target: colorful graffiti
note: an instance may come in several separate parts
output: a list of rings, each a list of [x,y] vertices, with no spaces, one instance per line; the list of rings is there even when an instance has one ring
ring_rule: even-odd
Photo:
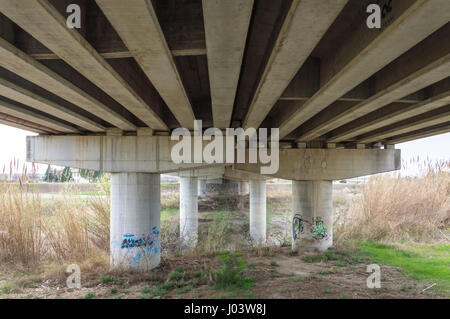
[[[324,225],[324,223],[320,217],[316,217],[313,222],[313,224],[310,229],[310,233],[311,233],[314,239],[319,240],[324,240],[328,238],[328,234],[327,229]]]
[[[293,233],[293,240],[299,239],[301,234],[307,233],[311,234],[313,239],[318,240],[326,240],[328,237],[328,232],[321,217],[315,217],[312,222],[305,219],[300,215],[296,214],[293,218],[292,224],[293,230],[292,235]]]
[[[153,247],[154,243],[158,242],[159,240],[159,236],[160,232],[156,226],[152,229],[152,234],[143,234],[139,237],[135,237],[135,235],[133,234],[127,234],[123,235],[124,238],[121,244],[121,248],[124,249],[129,249],[137,247]]]

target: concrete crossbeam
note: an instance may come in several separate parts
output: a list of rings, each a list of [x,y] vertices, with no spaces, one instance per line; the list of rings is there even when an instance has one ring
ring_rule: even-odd
[[[68,28],[66,24],[66,20],[48,0],[37,1],[31,0],[24,0],[19,2],[12,0],[0,0],[1,12],[40,42],[71,66],[136,116],[150,127],[156,130],[168,130],[167,126],[159,117],[112,67],[89,43],[77,30]]]
[[[418,43],[443,26],[448,23],[448,13],[450,9],[450,2],[446,0],[427,1],[418,0],[400,2],[393,7],[391,14],[393,20],[390,25],[381,30],[372,30],[362,23],[359,30],[354,31],[355,36],[350,38],[348,43],[341,44],[341,50],[332,53],[328,61],[323,61],[321,72],[323,84],[313,97],[304,104],[280,125],[280,138],[284,137],[352,89]]]
[[[214,126],[220,128],[228,128],[230,124],[239,78],[245,47],[249,25],[253,7],[253,0],[232,0],[228,1],[206,0],[202,0],[208,64]]]
[[[188,97],[186,93],[180,76],[168,46],[151,1],[137,0],[96,0],[98,5],[111,23],[135,59],[138,63],[180,124],[186,128],[192,129],[194,124],[195,117]],[[149,125],[155,129],[159,128]]]
[[[260,167],[268,165],[260,163],[238,163],[235,156],[235,164],[222,164],[194,163],[193,157],[190,162],[177,164],[172,161],[171,150],[178,141],[171,141],[169,136],[38,136],[27,138],[27,161],[46,164],[65,166],[112,172],[132,172],[165,173],[211,167],[220,167],[232,165],[235,170],[246,172],[250,178],[252,174],[261,175]],[[273,174],[264,176],[296,180],[329,180],[342,179],[373,174],[400,169],[400,150],[358,149],[279,149],[279,171]],[[225,163],[227,159],[223,158],[220,162]],[[249,158],[247,149],[246,160]],[[204,143],[204,148],[209,144]]]
[[[294,0],[291,5],[277,39],[255,93],[244,121],[243,127],[247,128],[250,127],[258,128],[296,74],[347,2],[347,0]]]

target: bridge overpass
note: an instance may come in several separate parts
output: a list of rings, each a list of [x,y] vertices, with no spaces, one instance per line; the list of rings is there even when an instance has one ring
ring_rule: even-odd
[[[275,177],[293,180],[293,250],[302,244],[312,249],[327,249],[332,243],[332,180],[355,177],[400,169],[400,152],[394,144],[450,131],[450,0],[424,0],[378,1],[382,9],[381,28],[368,28],[366,7],[371,1],[347,0],[90,0],[0,0],[0,123],[40,133],[27,139],[27,160],[33,162],[99,170],[111,172],[111,266],[137,270],[151,269],[160,263],[160,173],[171,173],[181,176],[180,231],[183,243],[189,247],[195,246],[197,233],[197,179],[223,178],[250,181],[250,234],[255,244],[264,244],[266,233],[265,217],[266,211],[265,179]],[[279,170],[268,175],[259,174],[263,163],[237,162],[197,162],[176,164],[171,157],[171,132],[180,126],[193,131],[195,120],[202,120],[203,128],[279,128]],[[71,3],[80,7],[80,28],[67,27],[73,13],[67,8]],[[246,145],[247,156],[252,146]]]

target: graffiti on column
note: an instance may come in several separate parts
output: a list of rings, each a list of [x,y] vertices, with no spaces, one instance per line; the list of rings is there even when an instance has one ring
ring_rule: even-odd
[[[301,234],[310,233],[313,239],[318,240],[326,240],[328,237],[328,232],[321,217],[315,217],[312,222],[305,219],[299,214],[295,214],[293,218],[292,224],[293,230],[293,239],[295,240],[299,239]]]
[[[147,247],[152,248],[159,240],[159,236],[160,232],[156,226],[152,229],[152,234],[142,234],[141,236],[137,236],[133,234],[124,234],[123,236],[124,238],[121,244],[121,249],[129,249],[137,247]]]
[[[305,228],[307,224],[307,222],[308,221],[304,220],[302,216],[298,214],[294,214],[296,215],[293,218],[292,226],[293,228],[293,239],[296,240],[300,237],[300,234],[302,234],[305,232]]]
[[[311,233],[313,238],[317,240],[325,240],[328,238],[328,234],[327,229],[324,225],[324,223],[321,217],[315,217],[313,220],[313,224],[310,229],[310,233]]]

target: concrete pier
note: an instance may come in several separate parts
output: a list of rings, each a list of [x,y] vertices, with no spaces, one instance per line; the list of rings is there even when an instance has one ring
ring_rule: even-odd
[[[197,244],[198,232],[198,178],[194,177],[180,177],[180,238],[182,246],[190,248],[194,248]]]
[[[110,252],[111,250],[110,262],[111,268],[132,271],[146,271],[156,267],[160,264],[160,175],[147,173],[113,173],[111,176],[111,203]]]
[[[198,196],[201,196],[199,197],[206,195],[207,191],[206,190],[206,179],[198,179]]]
[[[292,205],[293,209],[292,220],[292,251],[298,251],[298,249],[307,250],[318,250],[322,251],[328,249],[332,244],[333,207],[332,206],[332,181],[292,181]]]
[[[250,183],[250,236],[253,244],[257,246],[262,245],[266,242],[266,184],[265,180],[251,180]]]

